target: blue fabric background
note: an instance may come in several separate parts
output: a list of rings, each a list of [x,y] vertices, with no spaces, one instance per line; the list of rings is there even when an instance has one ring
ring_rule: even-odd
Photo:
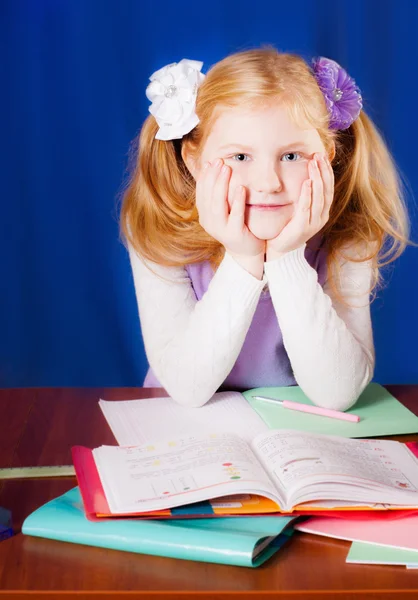
[[[204,61],[204,70],[230,52],[270,43],[283,50],[297,52],[304,56],[327,55],[342,63],[362,89],[366,109],[381,129],[409,185],[408,201],[416,240],[418,213],[413,195],[418,183],[416,140],[418,136],[416,93],[418,3],[410,1],[302,0],[295,2],[256,2],[249,0],[230,3],[213,0],[209,3],[142,0],[0,0],[1,87],[0,102],[1,135],[0,302],[0,386],[40,386],[141,385],[146,366],[128,257],[119,239],[117,201],[126,172],[129,145],[138,132],[149,108],[144,92],[151,72],[168,63],[187,57]],[[418,249],[410,248],[387,274],[387,286],[373,306],[377,363],[375,380],[381,383],[418,383],[417,341],[418,337]]]

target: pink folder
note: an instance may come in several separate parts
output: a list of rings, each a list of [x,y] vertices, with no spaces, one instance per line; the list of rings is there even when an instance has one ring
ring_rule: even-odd
[[[300,531],[344,540],[365,542],[402,549],[418,550],[418,515],[412,515],[388,520],[370,518],[367,520],[361,520],[321,517],[313,517],[304,522],[294,525],[295,529]]]

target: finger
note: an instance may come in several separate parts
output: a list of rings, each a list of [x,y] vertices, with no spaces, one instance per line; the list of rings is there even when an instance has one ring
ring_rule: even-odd
[[[212,188],[215,184],[221,169],[223,163],[222,159],[218,158],[212,162],[210,167],[208,170],[207,178],[206,179],[208,186],[212,186]]]
[[[303,182],[300,197],[293,218],[297,222],[299,226],[305,229],[309,226],[310,220],[310,216],[312,200],[312,180],[308,179]]]
[[[314,225],[319,225],[324,206],[324,187],[317,160],[315,155],[313,160],[309,164],[309,171],[312,182],[312,199],[311,208],[310,223]]]
[[[209,168],[211,167],[211,163],[208,161],[203,164],[203,165],[201,169],[198,174],[198,176],[196,179],[196,184],[201,184],[207,176]]]
[[[231,197],[231,209],[229,214],[229,218],[228,225],[231,232],[239,233],[243,230],[244,224],[245,213],[246,199],[246,190],[244,186],[237,186],[233,193]]]
[[[213,193],[213,189],[222,165],[221,159],[217,159],[208,164],[211,165],[207,169],[204,178],[203,185],[205,193],[205,196],[210,198]]]
[[[324,204],[323,211],[321,217],[325,222],[328,221],[330,209],[334,198],[334,189],[335,181],[334,172],[330,162],[326,154],[323,161],[320,161],[320,168],[322,175],[324,186]]]
[[[206,194],[205,195],[207,185],[207,181],[211,166],[211,162],[206,162],[203,167],[196,181],[196,205],[199,211],[202,206],[205,200]]]
[[[219,215],[226,219],[229,213],[229,207],[227,199],[228,197],[229,183],[232,171],[227,165],[223,164],[219,171],[217,176],[214,182],[212,195],[211,208],[214,214]]]
[[[198,206],[198,209],[206,225],[209,226],[208,218],[212,222],[213,217],[218,218],[224,212],[224,219],[226,219],[226,211],[223,211],[215,196],[214,188],[222,165],[222,159],[217,159],[209,164],[203,177],[202,184],[200,191],[200,198]]]
[[[213,193],[213,188],[221,167],[222,163],[221,159],[217,159],[208,163],[208,167],[204,170],[201,184],[201,188],[204,194],[205,200],[209,202],[210,198]]]

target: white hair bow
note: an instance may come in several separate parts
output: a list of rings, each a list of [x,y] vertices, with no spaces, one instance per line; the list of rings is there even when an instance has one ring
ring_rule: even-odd
[[[181,138],[192,130],[200,122],[195,112],[196,97],[198,88],[205,76],[200,72],[204,62],[183,59],[178,63],[171,63],[153,73],[149,79],[151,81],[146,90],[147,97],[152,103],[148,111],[154,116],[160,128],[154,138],[166,141]]]

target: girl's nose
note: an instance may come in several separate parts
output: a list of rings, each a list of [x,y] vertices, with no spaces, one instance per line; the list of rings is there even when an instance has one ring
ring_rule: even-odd
[[[264,165],[266,166],[261,166],[254,171],[252,186],[254,190],[260,193],[273,194],[281,191],[283,187],[278,167],[275,165]]]

